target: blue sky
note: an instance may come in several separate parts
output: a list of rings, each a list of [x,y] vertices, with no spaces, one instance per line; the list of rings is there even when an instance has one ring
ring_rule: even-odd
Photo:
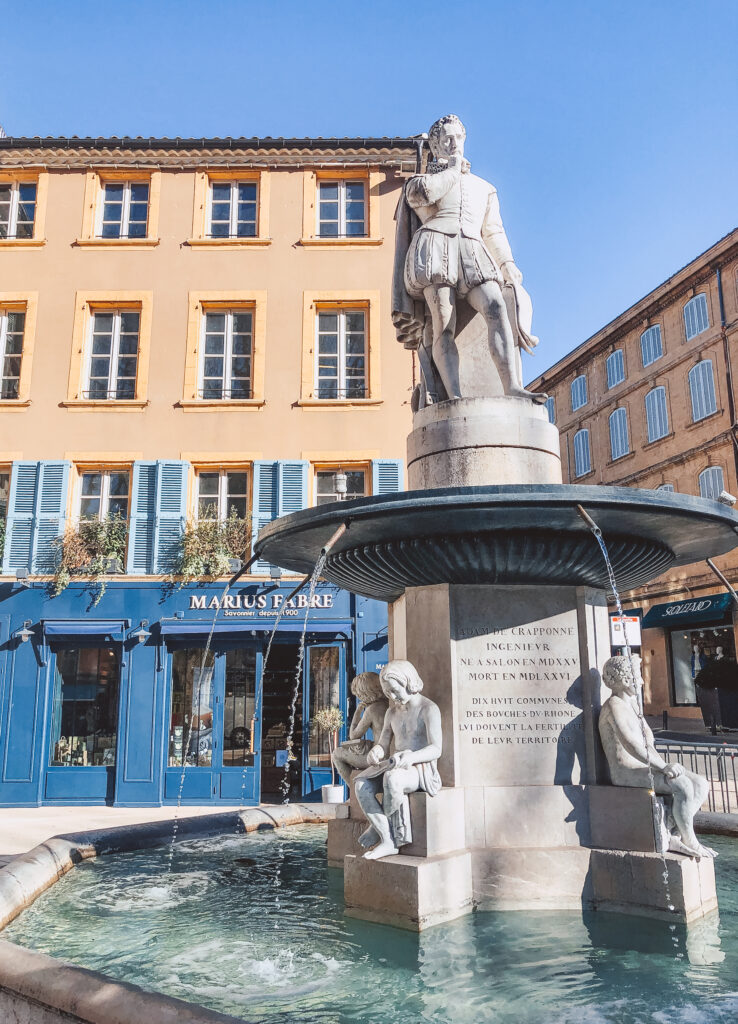
[[[347,3],[288,0],[177,0],[30,0],[15,9],[0,68],[0,121],[11,135],[408,135],[423,131],[442,113],[456,111],[468,126],[467,154],[475,170],[498,186],[506,228],[535,307],[534,328],[541,338],[540,354],[525,364],[528,377],[540,372],[738,224],[738,69],[738,4],[733,0],[572,0],[516,2],[491,0]]]

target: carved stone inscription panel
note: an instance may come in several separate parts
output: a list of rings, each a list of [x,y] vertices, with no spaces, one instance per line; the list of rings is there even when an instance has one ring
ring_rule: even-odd
[[[461,785],[542,785],[579,783],[584,755],[584,731],[577,615],[570,588],[469,587],[454,587],[451,603],[452,669],[454,676],[456,745]]]

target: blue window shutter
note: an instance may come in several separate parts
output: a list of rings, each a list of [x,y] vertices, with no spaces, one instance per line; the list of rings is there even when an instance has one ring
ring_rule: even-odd
[[[286,515],[300,510],[308,506],[308,477],[309,463],[304,460],[295,460],[293,461],[280,461],[279,466],[279,499],[278,503],[279,515]]]
[[[154,535],[155,531],[157,463],[153,461],[135,461],[133,466],[126,573],[130,574],[141,575],[153,572],[154,556]]]
[[[6,575],[24,569],[30,572],[32,567],[32,554],[37,482],[39,467],[37,462],[17,461],[12,464],[10,489],[2,570]]]
[[[372,461],[372,495],[391,493],[404,490],[403,469],[403,460],[379,459]]]
[[[252,550],[256,542],[259,532],[263,526],[272,521],[279,513],[279,462],[258,460],[253,463],[252,502]],[[269,574],[269,563],[259,560],[251,567],[251,572],[255,574]]]
[[[36,521],[33,537],[31,570],[35,573],[53,573],[59,560],[60,552],[54,541],[63,535],[66,523],[67,498],[70,464],[66,461],[41,461],[39,465],[36,492]]]
[[[161,460],[157,464],[157,508],[154,541],[155,561],[153,571],[157,574],[164,574],[173,570],[186,520],[187,487],[189,462]]]

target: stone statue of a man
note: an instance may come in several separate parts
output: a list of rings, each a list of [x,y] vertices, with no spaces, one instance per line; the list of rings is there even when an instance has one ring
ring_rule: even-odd
[[[672,799],[671,816],[677,834],[670,837],[669,849],[695,857],[715,857],[715,852],[699,843],[694,830],[694,816],[707,798],[710,786],[704,778],[687,770],[679,763],[666,763],[656,750],[652,731],[640,712],[639,693],[642,682],[640,675],[640,658],[632,655],[633,669],[628,657],[616,656],[609,659],[603,667],[602,680],[613,691],[600,710],[599,731],[608,764],[612,783],[616,785],[652,789],[658,794]]]
[[[421,790],[433,797],[442,786],[436,763],[442,752],[441,716],[437,705],[421,694],[423,683],[412,663],[402,660],[394,660],[385,665],[380,673],[381,687],[389,703],[380,737],[367,756],[370,766],[354,778],[356,797],[370,824],[358,841],[369,849],[364,858],[375,859],[397,854],[400,847],[412,841],[408,794]],[[381,790],[383,795],[382,802],[377,799]],[[395,752],[390,756],[392,745]]]
[[[370,730],[375,740],[381,733],[388,706],[388,702],[383,692],[379,675],[374,672],[365,672],[356,676],[351,683],[351,691],[359,700],[349,727],[349,738],[338,746],[332,754],[333,765],[343,781],[350,785],[351,771],[368,768],[368,754],[375,744],[365,736]]]
[[[446,115],[430,126],[429,143],[433,157],[425,173],[415,176],[406,184],[398,210],[393,297],[393,318],[400,341],[407,347],[417,349],[425,387],[424,402],[460,398],[459,357],[456,341],[458,303],[464,302],[485,321],[490,355],[495,362],[505,395],[545,402],[547,395],[530,393],[523,387],[518,345],[530,352],[539,341],[530,332],[532,308],[503,227],[496,188],[470,171],[470,164],[464,158],[465,129],[457,115]]]

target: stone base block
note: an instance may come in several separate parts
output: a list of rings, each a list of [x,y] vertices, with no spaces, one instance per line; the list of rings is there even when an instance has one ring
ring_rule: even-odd
[[[578,910],[594,907],[590,876],[590,849],[572,847],[546,849],[526,848],[481,849],[472,851],[474,903],[478,910]]]
[[[467,851],[437,857],[421,858],[399,855],[377,860],[366,860],[362,857],[346,856],[344,863],[344,885],[345,911],[348,916],[416,931],[468,914],[473,910],[471,856]]]
[[[591,879],[595,909],[618,912],[669,920],[677,920],[688,924],[713,912],[718,908],[713,860],[709,858],[695,859],[678,854],[668,853],[662,856],[658,854],[591,850]],[[664,863],[668,878],[664,880]]]
[[[591,845],[597,849],[655,853],[665,848],[662,833],[663,800],[661,804],[658,820],[654,819],[654,801],[646,789],[615,786],[589,786],[588,790],[591,834]]]
[[[466,847],[509,848],[531,847],[552,848],[589,845],[589,816],[585,787],[576,785],[558,786],[518,786],[465,787],[466,823]]]
[[[328,823],[327,852],[328,867],[337,868],[343,870],[345,856],[349,854],[356,855],[363,853],[363,849],[358,842],[358,838],[368,825],[365,820],[350,818],[334,819]]]

